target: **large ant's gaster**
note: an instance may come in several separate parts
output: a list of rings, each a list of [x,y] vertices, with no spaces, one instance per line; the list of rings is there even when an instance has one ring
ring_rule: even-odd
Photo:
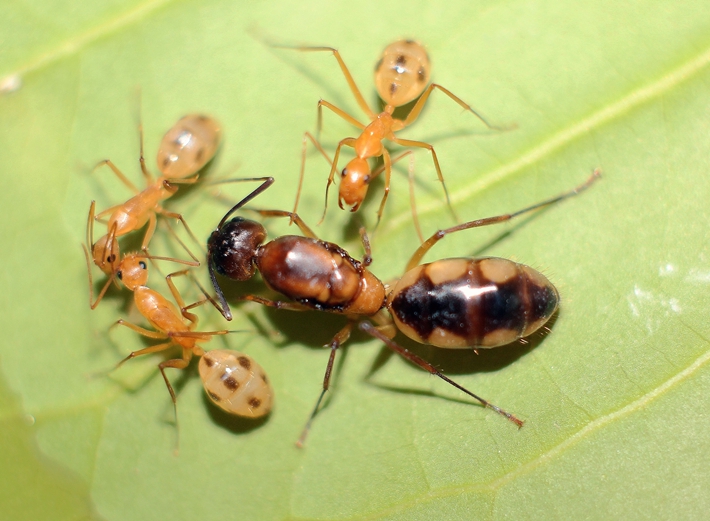
[[[430,151],[438,178],[443,187],[447,203],[452,213],[456,217],[444,180],[437,154],[431,144],[419,141],[397,138],[394,134],[415,122],[434,89],[441,91],[465,110],[475,115],[490,129],[505,130],[489,123],[485,118],[452,92],[438,84],[429,82],[431,66],[428,54],[422,45],[412,40],[399,40],[387,46],[375,68],[374,80],[378,94],[385,104],[384,111],[377,113],[370,109],[338,51],[331,47],[292,47],[281,45],[271,45],[278,48],[288,48],[306,52],[330,51],[335,57],[348,84],[358,104],[371,122],[365,125],[343,110],[329,102],[321,99],[318,103],[318,126],[320,130],[322,118],[322,107],[326,107],[345,120],[361,130],[360,136],[342,139],[337,146],[327,182],[323,220],[327,210],[328,190],[334,179],[342,146],[353,147],[356,156],[341,171],[338,203],[342,210],[346,205],[352,212],[357,211],[366,196],[370,183],[382,170],[372,172],[368,160],[382,156],[385,176],[384,192],[377,214],[377,223],[379,224],[390,189],[391,170],[393,161],[383,143],[385,139],[406,147],[424,148]],[[407,104],[419,98],[405,119],[398,119],[392,116],[396,108]],[[305,152],[302,158],[299,186],[293,212],[297,212],[305,166]],[[413,222],[421,242],[423,237],[416,212],[412,207]],[[319,143],[309,135],[311,140],[321,153],[326,155]],[[410,191],[413,182],[410,175]]]
[[[227,212],[208,240],[208,262],[210,275],[225,317],[231,319],[229,306],[217,281],[216,273],[241,281],[249,280],[258,269],[267,286],[291,299],[291,301],[275,301],[254,295],[243,295],[237,299],[253,301],[272,307],[294,310],[312,309],[345,315],[351,320],[333,338],[322,391],[298,442],[302,446],[328,387],[336,352],[339,346],[349,338],[354,323],[359,321],[362,330],[381,340],[390,348],[411,362],[459,389],[520,427],[523,421],[470,391],[444,375],[429,363],[392,341],[397,329],[414,340],[444,348],[488,348],[507,344],[533,333],[548,321],[558,307],[559,293],[546,277],[530,267],[502,258],[468,258],[446,259],[418,265],[422,258],[434,244],[450,233],[502,222],[573,196],[588,188],[600,175],[596,170],[587,181],[575,189],[513,213],[471,221],[435,233],[414,252],[402,277],[388,288],[367,269],[371,259],[369,243],[363,230],[364,259],[361,263],[335,244],[319,240],[296,213],[274,210],[258,210],[262,216],[290,217],[306,236],[284,236],[265,243],[266,231],[260,223],[239,217],[229,218],[248,201],[268,188],[274,181],[270,178]],[[378,326],[361,320],[370,316]]]
[[[208,331],[195,331],[199,318],[189,310],[212,300],[208,297],[187,306],[172,279],[187,274],[187,270],[168,274],[166,280],[177,307],[158,292],[146,286],[147,274],[144,262],[141,270],[130,270],[122,279],[127,288],[134,292],[134,301],[137,309],[155,330],[150,330],[120,319],[113,326],[122,325],[148,338],[168,340],[162,343],[132,352],[116,365],[116,370],[127,361],[138,356],[164,351],[172,346],[182,349],[182,357],[161,362],[158,366],[172,400],[177,426],[177,397],[165,372],[167,368],[186,369],[194,355],[200,357],[199,371],[205,391],[214,403],[229,413],[252,418],[264,416],[272,409],[273,391],[263,369],[254,359],[242,353],[226,350],[214,350],[206,353],[199,344],[207,342],[215,335],[225,335],[233,331],[228,330]]]
[[[147,186],[142,192],[108,159],[101,161],[96,167],[108,165],[118,178],[131,190],[136,194],[125,202],[102,211],[96,215],[96,220],[102,220],[107,216],[107,234],[94,243],[92,238],[89,241],[93,262],[109,277],[115,271],[119,256],[118,238],[148,225],[142,244],[142,249],[147,252],[148,246],[156,228],[158,214],[179,220],[193,239],[197,241],[181,214],[169,211],[163,208],[160,203],[174,195],[181,184],[194,184],[198,179],[198,173],[214,156],[220,143],[221,133],[220,125],[209,116],[198,114],[191,114],[180,119],[162,138],[157,157],[157,165],[162,175],[154,180],[146,166],[143,151],[143,132],[140,126],[140,165]],[[198,266],[199,263],[192,253],[186,250]]]

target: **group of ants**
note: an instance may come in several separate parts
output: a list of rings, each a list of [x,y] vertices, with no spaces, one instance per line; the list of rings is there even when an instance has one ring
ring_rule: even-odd
[[[377,215],[378,225],[389,193],[392,165],[416,148],[429,149],[450,209],[451,205],[435,150],[431,144],[395,137],[395,133],[416,121],[433,90],[439,90],[492,129],[497,129],[452,92],[435,83],[429,83],[430,61],[422,45],[411,40],[400,40],[386,47],[375,69],[375,85],[385,109],[378,114],[370,109],[338,51],[329,47],[288,47],[305,52],[329,52],[335,57],[355,99],[370,121],[366,125],[325,99],[318,102],[319,129],[323,106],[361,130],[360,136],[340,140],[332,160],[314,136],[305,132],[299,186],[293,211],[251,209],[263,217],[284,217],[297,225],[303,235],[288,235],[266,242],[266,230],[259,222],[233,215],[274,183],[273,177],[236,179],[261,183],[226,213],[207,241],[207,264],[214,297],[195,280],[203,295],[196,303],[186,304],[172,279],[186,275],[201,263],[177,237],[191,260],[150,255],[149,246],[160,217],[179,220],[189,235],[199,243],[182,216],[161,206],[183,186],[197,183],[200,172],[216,153],[222,136],[219,124],[209,116],[194,114],[183,117],[163,136],[156,160],[161,175],[154,179],[145,165],[142,131],[140,165],[147,187],[141,191],[109,160],[102,160],[135,195],[128,200],[97,213],[93,200],[89,211],[85,252],[89,280],[91,309],[96,308],[111,285],[119,282],[134,294],[135,308],[153,328],[147,329],[122,319],[115,322],[159,343],[130,353],[115,368],[133,358],[178,347],[183,356],[162,361],[158,366],[171,396],[177,421],[177,396],[165,372],[167,368],[186,369],[193,356],[199,357],[199,374],[209,398],[226,412],[252,419],[270,413],[274,393],[264,370],[250,355],[227,349],[204,350],[200,345],[231,331],[199,331],[193,309],[208,301],[229,321],[233,315],[221,286],[226,280],[247,281],[259,270],[264,284],[289,300],[272,300],[256,295],[242,295],[231,300],[250,301],[276,308],[298,311],[315,310],[344,315],[349,321],[332,339],[322,390],[296,444],[302,447],[327,391],[338,347],[348,340],[354,327],[376,338],[402,357],[455,387],[522,428],[523,421],[453,381],[428,362],[392,340],[398,330],[419,343],[445,348],[491,348],[519,340],[542,328],[558,308],[559,293],[543,274],[527,266],[502,258],[451,258],[420,265],[421,259],[439,240],[454,232],[503,222],[578,194],[592,184],[600,175],[597,169],[586,182],[568,192],[509,214],[468,221],[439,231],[424,241],[414,207],[413,221],[421,243],[408,262],[402,277],[385,285],[368,269],[372,261],[369,239],[364,227],[360,231],[364,254],[360,261],[336,244],[320,240],[296,213],[304,175],[307,141],[311,142],[331,165],[326,190],[333,184],[342,146],[354,148],[354,157],[340,173],[338,205],[354,212],[361,206],[371,181],[384,172],[384,191]],[[164,277],[175,303],[148,286],[148,261],[169,261],[186,267]],[[146,228],[140,252],[120,253],[119,238]],[[108,277],[95,300],[93,292],[92,262]],[[411,149],[392,160],[383,140]],[[405,119],[394,118],[395,108],[414,103]],[[94,221],[106,225],[106,233],[94,242]],[[371,171],[370,162],[382,157],[382,165]],[[410,161],[410,192],[413,185]]]

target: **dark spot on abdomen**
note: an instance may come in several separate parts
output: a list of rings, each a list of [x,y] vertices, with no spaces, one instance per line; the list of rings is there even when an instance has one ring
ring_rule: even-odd
[[[239,387],[239,383],[231,376],[226,377],[228,378],[223,378],[223,382],[224,386],[232,391],[234,391]]]
[[[240,365],[240,366],[248,370],[251,368],[251,362],[248,357],[243,356],[241,356],[237,359]]]

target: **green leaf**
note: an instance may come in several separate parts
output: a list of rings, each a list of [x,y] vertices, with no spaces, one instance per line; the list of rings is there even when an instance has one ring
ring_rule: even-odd
[[[702,518],[710,507],[710,434],[703,405],[709,391],[710,205],[710,10],[700,1],[628,2],[437,2],[253,3],[218,1],[196,2],[17,2],[2,6],[0,125],[3,218],[0,233],[3,249],[0,414],[4,434],[0,506],[9,518],[240,519]],[[403,341],[460,383],[527,421],[521,430],[397,357],[388,356],[381,344],[356,333],[336,364],[333,387],[302,451],[293,447],[319,392],[328,355],[322,348],[345,322],[340,317],[239,306],[231,329],[249,330],[209,344],[246,351],[267,370],[276,393],[275,410],[265,421],[253,423],[224,416],[207,401],[195,370],[168,372],[179,395],[180,453],[176,458],[172,406],[153,356],[134,360],[109,376],[98,376],[131,351],[151,344],[131,331],[108,328],[119,317],[140,322],[129,295],[113,289],[95,312],[88,309],[86,269],[81,249],[91,199],[102,209],[126,200],[131,194],[108,169],[90,170],[101,159],[110,158],[137,184],[143,183],[138,166],[138,118],[142,121],[150,169],[162,134],[183,114],[203,110],[223,122],[225,141],[204,182],[165,203],[183,214],[198,237],[207,237],[227,208],[213,192],[235,202],[253,186],[208,184],[221,177],[274,175],[278,182],[253,205],[290,210],[295,195],[303,131],[315,131],[317,99],[324,98],[363,120],[332,55],[267,48],[261,37],[289,44],[337,46],[367,99],[375,101],[371,70],[382,48],[397,37],[413,37],[428,45],[435,79],[499,125],[518,125],[508,132],[492,132],[437,91],[418,121],[400,135],[434,144],[457,214],[465,220],[511,212],[572,188],[600,167],[604,177],[584,194],[513,223],[459,233],[436,245],[426,259],[482,254],[509,257],[541,270],[556,284],[563,299],[550,333],[531,342],[483,352],[448,352]],[[386,281],[398,276],[418,242],[411,220],[405,165],[397,166],[383,221],[373,238],[373,272]],[[339,211],[332,193],[326,221],[316,232],[360,257],[359,218],[372,232],[383,184],[378,180],[358,215]],[[454,223],[427,151],[416,153],[417,205],[425,234]],[[301,210],[308,224],[320,218],[327,165],[317,153],[309,152]],[[326,110],[322,140],[327,151],[357,131]],[[151,250],[183,256],[162,226]],[[202,308],[200,330],[228,327],[213,309]],[[271,236],[296,232],[284,222],[268,221]],[[186,299],[197,298],[198,290],[181,280]],[[259,280],[232,291],[263,291]],[[167,292],[155,269],[150,284]]]

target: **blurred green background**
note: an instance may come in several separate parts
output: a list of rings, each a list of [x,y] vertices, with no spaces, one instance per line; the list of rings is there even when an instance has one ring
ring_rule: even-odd
[[[710,11],[702,1],[618,2],[491,1],[322,3],[198,1],[82,2],[35,0],[0,4],[0,170],[2,174],[0,240],[2,246],[0,376],[0,507],[6,519],[258,519],[701,518],[710,507],[710,433],[703,404],[710,390],[708,303],[710,249],[707,236],[710,160]],[[185,112],[206,111],[224,123],[224,144],[204,178],[274,175],[278,182],[253,206],[291,209],[299,166],[302,132],[315,129],[317,100],[323,97],[364,120],[332,56],[268,48],[259,36],[290,44],[337,46],[368,101],[377,102],[371,74],[382,47],[403,36],[423,41],[432,57],[432,77],[498,124],[517,124],[511,132],[493,132],[437,92],[418,122],[400,136],[434,143],[458,216],[468,220],[512,211],[574,187],[599,166],[605,175],[589,192],[518,222],[459,234],[438,245],[426,259],[472,255],[506,256],[540,269],[558,286],[563,303],[550,335],[476,355],[405,343],[466,386],[527,421],[521,430],[387,352],[379,343],[356,334],[337,362],[333,391],[303,450],[293,447],[318,393],[328,355],[321,348],[343,324],[343,318],[239,306],[231,328],[249,330],[209,344],[248,352],[267,370],[276,393],[275,410],[265,421],[254,423],[225,417],[207,401],[195,370],[169,374],[179,393],[181,451],[174,457],[175,431],[169,398],[152,356],[131,362],[109,377],[91,377],[147,343],[131,331],[107,330],[118,317],[139,321],[128,294],[113,291],[95,312],[88,309],[86,270],[81,250],[90,200],[105,208],[131,195],[109,170],[90,171],[100,159],[110,158],[139,185],[137,120],[144,124],[146,155],[151,170],[161,135]],[[396,169],[383,222],[373,237],[374,273],[386,280],[398,276],[417,242],[410,215],[405,164]],[[211,186],[206,183],[184,191],[165,206],[184,215],[199,237],[206,237],[232,202],[253,188],[245,185]],[[362,222],[372,230],[383,184],[379,180],[356,216],[337,210],[334,196],[319,235],[361,255],[357,229]],[[417,203],[425,235],[453,223],[427,151],[416,153]],[[304,219],[314,225],[321,213],[327,164],[309,151],[302,209]],[[327,113],[321,141],[329,152],[356,129]],[[201,328],[226,327],[214,309],[201,309]],[[153,251],[179,255],[161,229]],[[271,236],[295,231],[282,222],[267,222]],[[230,291],[261,291],[259,280]],[[198,294],[185,283],[187,299]]]

